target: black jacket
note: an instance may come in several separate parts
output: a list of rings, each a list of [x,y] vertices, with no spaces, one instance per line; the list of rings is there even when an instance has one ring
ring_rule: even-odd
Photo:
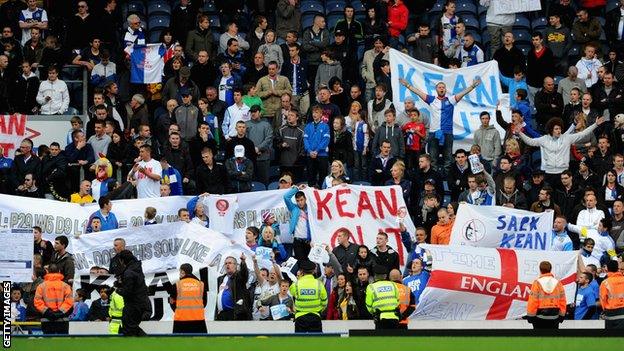
[[[179,171],[182,176],[187,178],[192,179],[194,169],[189,151],[181,145],[176,150],[169,145],[164,148],[163,153],[163,158],[167,160],[170,165]]]
[[[456,163],[453,163],[450,168],[447,181],[448,181],[448,185],[451,192],[451,201],[457,201],[460,194],[468,188],[468,176],[472,174],[469,164],[463,172],[459,170]]]
[[[384,168],[381,158],[379,156],[372,158],[369,170],[371,185],[378,186],[384,185],[387,180],[391,179],[391,175],[390,170],[391,168],[397,160],[396,158],[390,156],[390,159],[386,162],[386,166]]]
[[[241,261],[239,269],[228,278],[228,288],[232,294],[232,299],[234,302],[234,316],[235,320],[251,320],[251,297],[246,287],[249,275],[249,273],[245,261]],[[218,276],[217,285],[220,287],[226,275]],[[242,300],[242,305],[235,304],[238,300]]]
[[[214,162],[211,170],[206,164],[202,162],[197,168],[195,174],[197,192],[200,194],[207,192],[211,194],[224,194],[228,188],[228,182],[229,184],[227,173],[225,167],[222,163]]]
[[[352,134],[348,131],[344,131],[337,135],[332,130],[329,146],[329,153],[331,161],[335,160],[339,160],[343,162],[349,168],[353,166],[354,162],[354,158],[353,143]]]
[[[496,50],[494,54],[493,59],[497,61],[499,65],[499,69],[501,74],[506,77],[514,77],[514,67],[518,66],[524,71],[526,67],[526,59],[524,55],[521,50],[514,45],[509,51],[503,46]]]
[[[212,150],[214,156],[218,155],[217,154],[217,145],[214,139],[209,138],[205,141],[198,135],[197,135],[191,139],[189,143],[189,150],[192,163],[195,168],[199,167],[203,163],[201,153],[204,148],[208,148]]]
[[[109,317],[109,302],[103,303],[101,298],[93,301],[90,307],[87,317],[88,321],[97,321],[95,320],[106,321]]]
[[[28,114],[33,114],[33,109],[37,107],[36,97],[38,92],[40,81],[35,75],[26,78],[21,74],[16,78],[15,90],[13,95],[13,106],[16,112]]]
[[[133,255],[130,260],[126,265],[118,276],[119,283],[116,292],[124,298],[124,304],[127,305],[143,306],[145,309],[148,305],[151,310],[151,305],[149,301],[147,287],[145,283],[145,277],[142,268],[141,262],[137,260]]]
[[[18,185],[22,184],[24,180],[24,176],[29,173],[33,174],[38,183],[40,180],[41,161],[36,155],[32,155],[27,162],[24,162],[24,155],[19,155],[15,157],[13,162],[11,171],[12,181],[12,188],[15,189]]]
[[[61,151],[58,155],[54,157],[50,155],[44,157],[41,163],[41,179],[39,184],[44,192],[52,191],[52,189],[61,196],[67,196],[67,191],[65,187],[65,182],[67,163],[68,163],[63,151]]]
[[[554,117],[561,117],[563,112],[563,99],[560,93],[554,90],[550,93],[542,89],[535,94],[535,106],[537,110],[537,114],[536,119],[538,123],[545,124],[549,121],[548,120]],[[551,106],[555,104],[555,107]]]

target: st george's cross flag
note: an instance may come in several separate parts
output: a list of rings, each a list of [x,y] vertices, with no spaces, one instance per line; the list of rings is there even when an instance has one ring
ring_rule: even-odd
[[[157,43],[159,44],[148,44],[144,46],[131,46],[126,49],[129,53],[130,57],[131,83],[142,84],[157,83],[161,83],[165,63],[163,58],[166,54],[167,50],[163,44]]]
[[[568,304],[572,303],[575,297],[577,260],[578,252],[537,251],[463,246],[420,245],[431,253],[433,260],[431,276],[415,310],[411,318],[422,320],[494,320],[517,319],[526,315],[527,303],[533,281],[539,277],[539,265],[541,261],[548,261],[553,265],[552,274],[563,284]]]

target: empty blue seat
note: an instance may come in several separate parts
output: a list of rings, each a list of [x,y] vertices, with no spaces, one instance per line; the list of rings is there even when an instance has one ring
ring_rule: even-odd
[[[327,14],[338,13],[343,14],[344,12],[344,7],[348,4],[343,0],[328,0],[325,6],[325,13]]]
[[[468,14],[470,15],[477,16],[478,14],[477,8],[475,4],[473,3],[467,2],[463,2],[461,3],[457,3],[456,6],[456,12],[459,17],[463,17],[462,15]]]
[[[334,28],[337,22],[345,17],[341,14],[333,13],[335,14],[330,14],[327,18],[327,28],[333,33]]]
[[[531,27],[530,22],[527,18],[521,15],[517,14],[513,25],[514,30],[515,29],[523,29],[528,31]]]
[[[467,15],[467,16],[462,17],[463,20],[467,31],[471,30],[476,32],[480,30],[480,26],[479,22],[476,18],[476,17],[471,15]]]
[[[359,13],[367,13],[366,8],[361,1],[356,0],[351,2],[351,6],[353,7],[356,14]]]
[[[150,16],[148,22],[148,28],[151,30],[155,30],[169,28],[170,26],[170,17],[167,15],[153,15],[155,16]]]
[[[301,18],[302,29],[304,30],[307,28],[311,27],[313,24],[315,14],[305,14],[307,15],[303,15]]]
[[[272,182],[267,186],[267,190],[275,190],[279,189],[279,182]]]
[[[527,30],[513,30],[514,38],[516,43],[521,44],[525,44],[530,45],[531,43],[531,35],[529,31]]]
[[[523,45],[517,44],[516,46],[521,50],[525,57],[526,56],[527,56],[530,51],[532,47],[531,45],[521,44]]]
[[[254,181],[251,185],[252,189],[250,190],[253,192],[258,191],[262,191],[266,190],[266,188],[265,184],[259,182]]]
[[[216,6],[213,1],[208,1],[206,2],[205,2],[202,8],[202,12],[208,15],[215,14],[219,13],[218,12],[218,10]]]
[[[430,12],[440,13],[444,12],[444,1],[437,1],[433,6]]]
[[[220,29],[222,27],[220,17],[217,15],[210,15],[209,18],[210,28],[218,28]]]
[[[148,38],[148,42],[151,43],[156,43],[160,42],[160,36],[162,32],[162,29],[157,29],[153,30],[149,30]]]
[[[128,4],[128,15],[133,13],[138,14],[145,14],[145,7],[143,2],[141,1],[135,0],[131,0]]]
[[[541,17],[533,20],[531,24],[531,28],[534,30],[543,30],[548,25],[548,21],[545,17]]]
[[[163,14],[170,15],[171,13],[171,8],[168,2],[164,0],[149,0],[148,5],[147,12],[149,16],[157,14]]]
[[[323,4],[321,2],[315,1],[304,1],[306,2],[302,2],[300,6],[300,10],[301,14],[310,14],[314,13],[323,14],[325,13]]]

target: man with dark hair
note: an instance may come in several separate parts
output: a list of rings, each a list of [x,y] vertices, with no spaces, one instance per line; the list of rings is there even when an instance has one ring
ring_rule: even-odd
[[[561,282],[557,280],[551,272],[552,266],[550,262],[543,261],[539,263],[540,275],[533,283],[527,305],[527,321],[533,325],[534,329],[558,329],[559,325],[564,319],[566,312],[566,302],[565,291]]]
[[[67,283],[71,285],[74,280],[75,266],[73,255],[66,251],[69,242],[67,237],[63,235],[56,237],[54,243],[54,249],[55,253],[52,257],[51,263],[55,264],[58,267],[59,271],[63,276],[63,280]]]
[[[235,257],[230,256],[225,259],[225,274],[221,275],[217,280],[218,289],[215,316],[215,320],[220,321],[251,320],[251,297],[246,287],[249,271],[247,268],[245,255],[241,252],[240,259],[240,267]]]
[[[455,164],[451,167],[448,173],[448,185],[451,192],[451,201],[457,201],[460,194],[468,188],[468,175],[472,174],[472,172],[467,158],[468,154],[465,149],[457,149],[454,155],[455,160]]]
[[[293,43],[288,46],[289,59],[286,58],[281,70],[281,74],[286,77],[287,77],[292,87],[293,105],[300,110],[301,114],[305,115],[310,105],[310,96],[308,86],[308,62],[300,56],[301,48],[298,43]]]
[[[303,260],[309,255],[311,235],[308,216],[307,200],[305,194],[302,190],[305,189],[305,185],[298,186],[292,186],[290,190],[284,195],[284,201],[288,210],[290,211],[289,232],[293,238],[293,243],[294,257],[298,260]]]
[[[593,280],[593,274],[586,272],[581,272],[577,278],[577,284],[578,286],[576,296],[576,302],[574,312],[574,320],[591,320],[596,312],[597,309],[596,302],[599,298],[595,293],[594,289],[589,285]]]
[[[430,27],[428,23],[420,23],[418,27],[418,32],[411,35],[407,38],[407,44],[412,47],[412,56],[418,60],[438,65],[438,45],[436,40],[430,33]]]
[[[191,59],[196,60],[198,53],[202,50],[204,50],[208,53],[208,57],[213,57],[213,53],[214,39],[210,27],[209,17],[204,14],[198,16],[197,21],[197,29],[188,32],[185,49],[186,55]]]
[[[124,298],[124,304],[122,316],[122,325],[120,333],[126,336],[144,336],[147,334],[138,326],[142,320],[147,320],[151,317],[152,311],[151,303],[148,297],[148,292],[142,268],[141,262],[133,255],[131,251],[123,250],[116,255],[119,256],[119,271],[116,275],[117,280],[115,284],[116,288],[116,292]]]
[[[98,203],[100,209],[92,214],[89,219],[87,226],[87,232],[91,232],[91,222],[93,218],[99,218],[101,223],[101,231],[111,230],[118,229],[119,225],[115,214],[111,212],[112,208],[112,201],[107,196],[103,196],[99,198]]]
[[[261,98],[263,101],[264,112],[265,116],[275,116],[281,105],[281,96],[285,93],[292,93],[292,87],[287,77],[278,74],[279,68],[277,62],[271,61],[268,65],[268,75],[259,79],[256,85],[257,91],[257,96]]]
[[[599,293],[600,303],[605,315],[605,329],[624,329],[624,298],[622,297],[624,294],[624,276],[619,268],[618,260],[609,260],[607,263],[607,278],[601,283]]]
[[[42,238],[42,228],[38,226],[33,226],[34,244],[34,254],[38,254],[41,255],[42,261],[42,265],[48,265],[52,258],[54,252],[54,248],[52,243]]]
[[[554,211],[556,217],[562,214],[559,206],[552,200],[553,192],[553,188],[547,185],[542,187],[538,195],[538,201],[534,202],[531,206],[529,210],[533,212],[540,213],[547,211]]]
[[[527,83],[529,87],[529,101],[533,104],[533,99],[539,88],[544,83],[544,79],[548,76],[551,76],[555,70],[555,66],[554,57],[552,51],[543,44],[543,34],[537,31],[532,34],[532,43],[533,47],[529,52],[527,56]]]
[[[49,115],[62,114],[66,112],[69,106],[70,98],[66,82],[58,79],[59,73],[59,69],[55,66],[50,66],[48,69],[48,79],[40,83],[39,89],[36,100],[41,106],[40,113],[43,115]]]
[[[392,156],[392,148],[390,140],[382,140],[379,147],[379,153],[372,160],[369,169],[369,177],[372,185],[379,186],[384,185],[389,180],[393,178],[390,171],[397,160],[396,158]]]
[[[139,156],[134,161],[135,163],[131,171],[127,177],[128,181],[136,181],[137,194],[137,198],[160,197],[160,183],[162,171],[162,167],[160,163],[152,158],[151,146],[147,145],[142,145],[139,149]]]

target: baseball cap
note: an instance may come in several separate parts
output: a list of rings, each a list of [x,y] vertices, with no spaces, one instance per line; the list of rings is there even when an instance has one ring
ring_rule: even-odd
[[[234,156],[237,158],[244,157],[245,155],[245,147],[242,145],[236,145],[234,149]]]
[[[424,183],[426,184],[428,183],[432,185],[435,185],[436,183],[434,179],[430,178],[426,179]]]
[[[287,174],[283,175],[279,180],[280,184],[281,182],[292,183],[293,181],[291,176]]]
[[[190,90],[186,87],[182,87],[179,92],[181,96],[186,96],[191,95],[190,92]]]
[[[341,30],[336,30],[334,34],[336,36],[346,36],[345,32]]]

